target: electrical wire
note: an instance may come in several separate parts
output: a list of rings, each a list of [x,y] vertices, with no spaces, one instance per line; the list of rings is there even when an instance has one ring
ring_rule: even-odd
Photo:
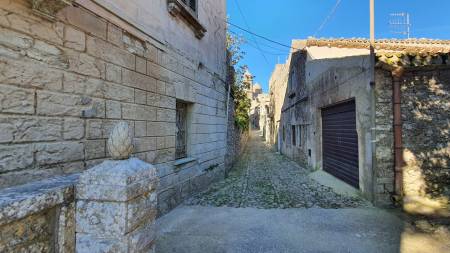
[[[270,48],[277,51],[271,51],[265,50],[263,47],[262,49],[264,53],[272,55],[285,55],[289,53],[282,49],[266,44],[260,42],[259,44],[260,46]],[[242,37],[246,37],[243,35],[238,33],[231,30],[229,30],[227,31],[236,36]],[[256,48],[256,44],[251,44],[253,43],[249,40],[246,40],[244,43]]]
[[[238,29],[255,36],[270,42],[287,48],[297,50],[301,50],[301,49],[290,46],[287,45],[276,41],[261,35],[255,33],[239,26],[234,24],[230,22],[225,20],[225,22],[231,26],[232,26]]]
[[[238,2],[238,0],[236,0],[234,1],[241,15],[248,30],[250,30],[250,27],[240,6]],[[267,64],[270,65],[270,64],[266,56],[263,52],[258,43],[256,39],[253,36],[253,39],[257,47],[257,48],[260,52]]]
[[[334,15],[338,8],[341,2],[341,0],[337,0],[335,5],[334,6],[331,10],[330,12],[321,24],[317,30],[314,34],[313,36],[316,37],[319,32],[321,32],[321,31],[329,21]]]

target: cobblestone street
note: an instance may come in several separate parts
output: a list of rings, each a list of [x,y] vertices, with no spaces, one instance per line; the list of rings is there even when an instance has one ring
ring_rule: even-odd
[[[258,132],[252,132],[249,142],[241,158],[235,165],[226,179],[213,185],[206,191],[189,200],[186,204],[191,205],[239,207],[251,207],[267,209],[272,208],[310,208],[314,207],[327,208],[362,207],[369,205],[366,201],[358,198],[343,196],[336,193],[330,188],[321,185],[311,179],[308,175],[311,171],[298,165],[294,162],[277,153],[263,142]]]

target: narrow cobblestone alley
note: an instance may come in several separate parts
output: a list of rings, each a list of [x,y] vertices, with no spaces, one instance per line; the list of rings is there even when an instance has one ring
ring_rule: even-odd
[[[213,253],[287,253],[310,252],[376,252],[448,252],[450,246],[445,233],[427,233],[412,226],[395,213],[375,208],[364,199],[339,195],[330,188],[321,185],[308,176],[311,171],[296,164],[273,150],[263,143],[257,132],[253,132],[245,151],[226,179],[213,185],[205,192],[198,195],[158,220],[157,231],[156,251],[163,253],[194,253],[198,252]],[[425,249],[417,245],[428,245]]]
[[[190,205],[217,206],[237,207],[274,208],[309,208],[313,207],[328,208],[359,207],[370,205],[364,200],[359,198],[343,196],[336,193],[330,188],[321,185],[307,176],[311,171],[299,165],[283,156],[278,154],[271,148],[263,142],[257,131],[251,133],[249,142],[241,158],[235,165],[226,179],[211,186],[209,190],[191,199],[186,203]]]

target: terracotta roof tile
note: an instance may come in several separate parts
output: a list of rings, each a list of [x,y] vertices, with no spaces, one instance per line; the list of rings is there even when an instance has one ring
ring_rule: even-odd
[[[400,51],[406,53],[425,53],[429,54],[442,53],[450,53],[450,40],[417,39],[407,39],[403,40],[397,39],[381,39],[375,41],[375,49],[379,51]],[[311,46],[326,47],[349,48],[353,48],[368,49],[370,44],[368,39],[353,38],[351,39],[319,39],[311,38],[307,40],[306,46],[311,47]]]

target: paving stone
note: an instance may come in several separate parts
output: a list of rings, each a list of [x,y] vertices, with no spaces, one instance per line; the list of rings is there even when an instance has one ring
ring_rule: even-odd
[[[365,200],[358,198],[343,196],[336,193],[330,188],[321,185],[307,176],[311,171],[298,165],[285,157],[276,153],[265,145],[257,134],[253,133],[245,151],[228,176],[225,180],[215,183],[204,192],[186,201],[186,204],[191,205],[241,207],[239,208],[250,207],[267,209],[276,208],[332,208],[361,207],[369,205]]]

